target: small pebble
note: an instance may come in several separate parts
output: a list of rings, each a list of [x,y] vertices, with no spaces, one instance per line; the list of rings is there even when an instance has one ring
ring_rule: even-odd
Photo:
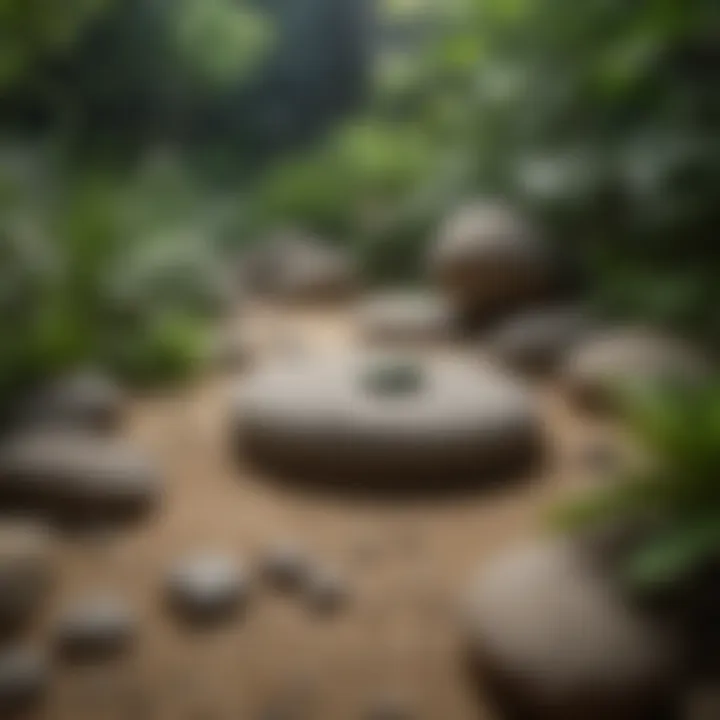
[[[167,583],[167,592],[170,603],[185,619],[199,622],[223,619],[232,615],[246,602],[249,588],[248,578],[237,566],[232,558],[222,555],[207,554],[189,557],[179,562],[170,574]]]
[[[341,575],[328,568],[313,569],[307,580],[305,592],[309,607],[318,614],[326,615],[333,614],[341,609],[349,599],[349,588]]]
[[[309,562],[303,550],[298,546],[289,543],[275,546],[268,551],[262,562],[262,570],[263,574],[270,584],[279,589],[286,591],[296,590],[302,587],[308,578],[309,568]]]

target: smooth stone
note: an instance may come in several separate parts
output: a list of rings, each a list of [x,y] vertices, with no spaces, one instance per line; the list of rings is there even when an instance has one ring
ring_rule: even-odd
[[[101,516],[134,514],[147,510],[157,500],[160,483],[156,470],[146,457],[130,444],[110,438],[85,436],[72,433],[44,432],[22,434],[7,440],[0,448],[0,499],[10,503],[89,519]]]
[[[60,379],[40,389],[22,403],[18,413],[17,421],[20,426],[36,430],[48,428],[71,429],[104,433],[117,429],[121,423],[124,415],[126,399],[122,388],[108,376],[98,371],[84,370]]]
[[[287,591],[300,589],[306,581],[310,570],[310,562],[302,548],[293,544],[279,544],[270,548],[262,559],[261,565],[263,574],[270,584],[282,590]]]
[[[55,569],[54,564],[53,537],[48,528],[37,523],[18,519],[0,521],[0,632],[13,632],[21,629],[36,616],[49,596],[52,587]]]
[[[0,649],[0,710],[5,712],[28,708],[37,704],[43,697],[49,683],[50,670],[46,659],[34,650],[23,648]]]
[[[622,597],[603,571],[575,545],[565,540],[550,540],[503,554],[483,568],[468,597],[465,619],[466,641],[474,677],[496,705],[500,716],[528,720],[562,720],[578,718],[585,720],[656,720],[675,710],[680,696],[672,648],[663,632]]]
[[[550,272],[548,252],[535,229],[515,210],[506,204],[495,200],[479,199],[460,208],[446,219],[429,254],[430,271],[447,294],[466,315],[481,319],[535,298],[544,290],[549,281]]]
[[[668,384],[684,384],[694,386],[708,381],[711,376],[711,366],[705,358],[686,343],[648,328],[640,327],[625,327],[604,332],[590,337],[571,351],[565,361],[563,374],[564,382],[572,397],[582,405],[591,409],[606,409],[614,406],[614,393],[626,386]]]
[[[571,307],[553,307],[530,310],[516,314],[503,321],[490,335],[486,343],[492,353],[500,360],[516,370],[533,374],[551,372],[556,370],[571,348],[590,332],[592,325],[590,320],[580,309]]]
[[[453,484],[473,482],[486,485],[511,472],[517,477],[542,457],[545,446],[544,432],[532,394],[521,384],[492,369],[481,367],[460,358],[423,356],[404,364],[374,353],[317,356],[312,363],[276,363],[260,370],[239,387],[231,419],[237,452],[271,472],[315,483],[324,482],[355,489],[372,488],[394,492],[421,486],[444,489]]]
[[[56,627],[56,640],[59,650],[63,655],[76,659],[88,659],[93,660],[117,656],[129,649],[136,635],[137,619],[131,609],[120,599],[110,596],[98,596],[82,600],[70,606],[61,614]]]
[[[212,621],[226,618],[237,612],[247,602],[249,590],[249,579],[232,558],[224,555],[208,554],[200,554],[180,560],[170,574],[167,583],[168,596],[171,604],[182,616],[191,621]]]

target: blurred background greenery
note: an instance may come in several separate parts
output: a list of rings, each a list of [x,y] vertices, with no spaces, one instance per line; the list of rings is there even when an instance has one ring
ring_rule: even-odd
[[[423,250],[440,218],[464,199],[479,194],[503,194],[537,215],[590,300],[607,313],[651,320],[715,344],[720,338],[720,256],[715,247],[720,218],[720,43],[720,7],[715,0],[584,0],[571,6],[562,0],[67,0],[0,0],[0,393],[6,396],[29,383],[78,363],[101,362],[134,379],[148,381],[184,376],[202,356],[207,320],[222,308],[233,288],[226,257],[278,226],[298,226],[354,250],[369,276],[378,282],[419,277]]]

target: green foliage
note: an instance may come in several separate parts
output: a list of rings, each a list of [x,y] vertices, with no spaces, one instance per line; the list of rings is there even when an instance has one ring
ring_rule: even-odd
[[[195,74],[199,80],[210,84],[225,85],[237,82],[238,78],[247,74],[259,62],[270,43],[270,28],[265,18],[255,10],[234,0],[177,0],[171,18],[173,39],[181,57],[185,60],[191,73]]]
[[[35,182],[22,183],[17,176],[4,176],[7,204],[0,212],[3,233],[0,237],[0,316],[4,333],[0,354],[0,399],[42,378],[84,363],[106,364],[131,379],[142,381],[175,378],[195,367],[203,356],[204,330],[208,320],[228,308],[230,290],[221,254],[215,245],[221,219],[186,178],[181,167],[164,162],[153,162],[137,174],[125,177],[92,171],[76,171],[72,180],[55,175],[49,163],[35,170]]]
[[[0,0],[0,90],[9,84],[14,82],[32,67],[33,63],[52,53],[68,49],[80,30],[107,5],[108,0],[65,0],[60,3],[53,0]]]
[[[646,540],[626,558],[627,577],[633,583],[645,586],[676,581],[688,573],[720,558],[720,382],[710,387],[636,388],[626,395],[627,425],[648,456],[643,468],[632,475],[609,484],[585,498],[560,509],[558,516],[561,526],[570,529],[621,519],[642,523],[652,522]]]

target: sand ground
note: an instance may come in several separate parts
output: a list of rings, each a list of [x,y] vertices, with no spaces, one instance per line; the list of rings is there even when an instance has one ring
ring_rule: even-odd
[[[66,720],[224,718],[248,719],[349,720],[365,718],[377,698],[401,696],[416,718],[427,720],[469,720],[494,718],[464,677],[456,607],[469,580],[488,556],[545,530],[545,510],[583,472],[577,456],[598,430],[574,414],[555,388],[535,386],[551,449],[548,465],[524,482],[490,493],[477,490],[449,497],[385,499],[313,492],[273,482],[231,456],[227,418],[232,393],[243,374],[217,373],[187,387],[135,401],[127,434],[159,461],[167,483],[158,515],[116,535],[62,539],[57,608],[63,601],[100,589],[126,595],[137,606],[141,624],[136,651],[118,666],[81,668],[58,665],[43,717]],[[216,550],[231,553],[252,572],[265,547],[284,539],[300,541],[318,559],[344,571],[352,590],[349,606],[335,617],[317,617],[297,599],[280,596],[256,581],[246,615],[216,630],[190,633],[179,625],[163,606],[162,585],[165,572],[185,551]],[[355,342],[352,325],[342,310],[281,313],[260,307],[238,322],[255,337],[259,354],[276,352],[289,333],[311,347],[331,351]],[[296,714],[277,714],[286,705]]]

